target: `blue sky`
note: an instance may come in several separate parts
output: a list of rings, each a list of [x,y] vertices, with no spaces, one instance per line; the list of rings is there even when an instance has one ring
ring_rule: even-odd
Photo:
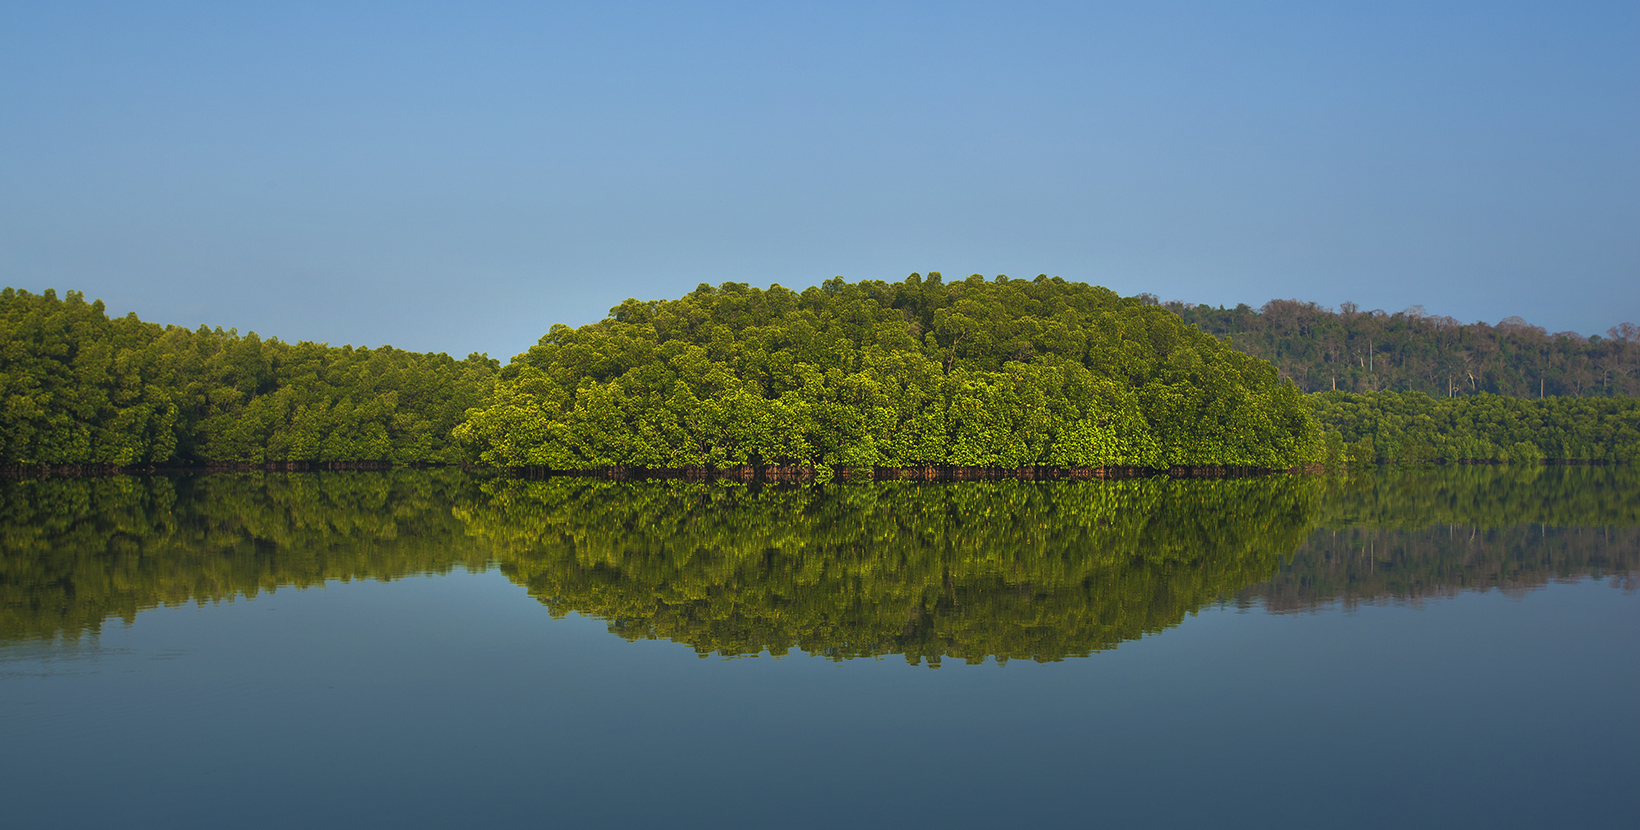
[[[1640,4],[1519,3],[453,4],[100,4],[8,2],[0,6],[0,283],[33,290],[75,288],[156,322],[223,325],[280,337],[510,357],[558,322],[588,323],[625,298],[676,297],[703,281],[808,286],[830,277],[898,279],[913,271],[1029,277],[1042,273],[1173,299],[1231,305],[1287,297],[1395,311],[1414,304],[1470,322],[1519,315],[1552,329],[1597,333],[1640,312]]]

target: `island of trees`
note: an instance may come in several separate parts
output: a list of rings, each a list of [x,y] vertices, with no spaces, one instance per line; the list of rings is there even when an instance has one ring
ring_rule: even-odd
[[[574,329],[559,325],[501,372],[492,401],[456,428],[456,436],[487,464],[575,470],[623,465],[652,468],[778,463],[851,468],[952,466],[973,467],[1230,467],[1280,469],[1321,461],[1322,444],[1315,420],[1295,386],[1281,381],[1270,364],[1233,350],[1165,309],[1097,287],[1044,277],[1028,280],[970,278],[953,283],[915,274],[901,282],[830,280],[800,293],[777,286],[764,290],[741,284],[703,285],[679,300],[622,303],[604,321]]]
[[[1633,325],[1615,326],[1605,338],[1551,335],[1520,322],[1465,325],[1411,311],[1393,315],[1286,302],[1230,310],[1155,301],[1055,278],[946,280],[932,272],[897,282],[831,280],[802,292],[734,283],[703,285],[679,300],[626,301],[597,323],[576,328],[559,325],[504,367],[490,358],[323,345],[115,318],[79,293],[0,291],[0,468],[280,465],[473,464],[558,471],[719,469],[764,465],[900,473],[949,468],[1007,470],[1249,470],[1393,462],[1631,462],[1640,459],[1640,399],[1635,398],[1640,344]]]

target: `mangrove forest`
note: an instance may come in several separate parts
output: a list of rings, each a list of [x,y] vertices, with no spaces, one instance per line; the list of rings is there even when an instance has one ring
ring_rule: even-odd
[[[1553,335],[1515,321],[1467,326],[1417,313],[1338,312],[1282,301],[1255,311],[1156,302],[1054,277],[945,280],[935,271],[896,282],[831,280],[801,291],[736,283],[704,285],[677,300],[625,301],[598,323],[556,326],[506,365],[490,358],[286,341],[202,326],[192,329],[115,316],[77,292],[0,291],[0,470],[461,464],[565,472],[597,470],[672,471],[771,466],[813,472],[952,469],[1165,471],[1264,470],[1379,463],[1613,463],[1640,460],[1640,406],[1632,381],[1640,346],[1630,323],[1614,327],[1605,338]]]

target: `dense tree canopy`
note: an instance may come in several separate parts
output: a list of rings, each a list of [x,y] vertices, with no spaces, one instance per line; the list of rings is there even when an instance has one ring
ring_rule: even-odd
[[[767,463],[847,467],[1231,467],[1275,469],[1310,463],[1629,462],[1640,458],[1640,399],[1633,396],[1640,337],[1627,323],[1603,338],[1552,337],[1519,321],[1470,326],[1409,311],[1391,316],[1288,302],[1228,310],[1134,298],[1055,278],[944,281],[933,273],[897,282],[832,280],[801,292],[733,283],[702,287],[679,300],[625,301],[603,321],[578,328],[559,325],[504,369],[482,354],[461,360],[394,349],[339,347],[114,318],[78,293],[0,291],[0,469],[40,464],[129,466],[299,462],[475,463],[554,469],[717,467]]]
[[[1164,309],[1099,288],[1054,278],[945,281],[936,273],[895,283],[834,279],[799,293],[777,286],[764,290],[742,284],[704,285],[678,301],[626,301],[601,322],[575,329],[560,324],[502,371],[493,399],[456,430],[477,458],[489,464],[574,469],[621,465],[652,467],[787,462],[853,467],[943,465],[1184,466],[1207,465],[1284,468],[1318,459],[1321,449],[1316,425],[1295,388],[1279,379],[1270,365],[1237,352]]]
[[[205,462],[336,461],[446,462],[458,459],[449,434],[468,408],[477,405],[490,390],[497,363],[477,354],[459,362],[443,354],[417,354],[386,347],[373,349],[286,342],[204,327],[194,330],[143,322],[133,314],[110,320],[101,301],[88,304],[79,292],[33,294],[8,288],[0,293],[0,388],[5,403],[0,418],[0,465],[45,464],[167,465]]]

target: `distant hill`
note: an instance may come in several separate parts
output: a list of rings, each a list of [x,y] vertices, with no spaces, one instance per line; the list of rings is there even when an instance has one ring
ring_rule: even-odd
[[[1178,302],[1160,303],[1203,331],[1229,340],[1236,349],[1271,362],[1303,391],[1418,391],[1441,397],[1482,392],[1514,397],[1565,396],[1640,396],[1640,330],[1631,322],[1612,327],[1604,337],[1565,332],[1552,334],[1515,316],[1493,325],[1482,322],[1464,324],[1450,317],[1427,315],[1419,305],[1401,312],[1365,311],[1348,302],[1335,311],[1312,302],[1273,300],[1256,310],[1244,304],[1230,309]]]

